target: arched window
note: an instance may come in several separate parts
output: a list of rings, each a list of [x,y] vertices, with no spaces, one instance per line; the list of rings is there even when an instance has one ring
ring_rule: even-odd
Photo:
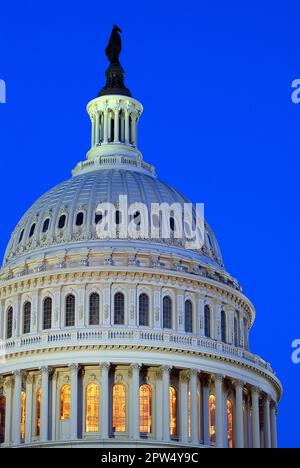
[[[100,431],[99,430],[99,398],[100,394],[99,385],[96,383],[91,383],[87,385],[86,392],[86,433],[96,432]]]
[[[6,397],[3,395],[1,395],[0,398],[0,444],[4,443],[5,441],[5,428],[6,410]]]
[[[75,326],[75,296],[71,294],[66,297],[66,305],[65,322],[65,326],[67,327],[71,327]]]
[[[46,330],[51,329],[52,325],[52,300],[50,297],[46,297],[43,304],[43,329]]]
[[[50,219],[48,218],[44,221],[43,226],[42,232],[45,233],[48,231],[50,223]]]
[[[141,385],[140,388],[140,432],[146,434],[152,433],[152,389],[150,385]]]
[[[239,323],[239,319],[237,313],[236,314],[234,320],[234,341],[235,347],[239,347],[240,343]]]
[[[176,390],[172,385],[169,389],[170,409],[170,433],[171,437],[176,437],[177,435],[177,392]]]
[[[227,342],[226,331],[227,331],[227,327],[226,322],[227,324],[226,317],[226,313],[223,309],[221,312],[221,341],[225,343]]]
[[[187,300],[185,303],[185,332],[188,333],[192,333],[193,331],[193,306],[191,301]]]
[[[123,294],[121,293],[116,293],[114,299],[114,324],[117,325],[124,325],[125,323],[125,298]]]
[[[24,230],[23,228],[20,234],[19,241],[20,244],[22,242],[24,235]]]
[[[24,306],[23,321],[23,334],[27,334],[30,333],[31,325],[31,304],[30,302],[26,302]]]
[[[76,226],[78,226],[78,227],[83,225],[84,221],[84,214],[83,212],[79,212],[76,217]]]
[[[211,314],[209,305],[205,305],[204,313],[205,329],[205,335],[208,339],[209,338],[211,337]]]
[[[126,389],[125,385],[121,384],[115,384],[113,387],[113,419],[112,424],[114,432],[126,432]]]
[[[147,294],[144,293],[139,296],[139,325],[142,326],[149,326],[149,298]]]
[[[233,435],[233,404],[231,400],[227,400],[227,420],[228,440],[228,448],[233,448],[234,444]]]
[[[41,420],[41,392],[41,388],[38,388],[36,395],[36,436],[38,437],[40,436]]]
[[[163,300],[163,328],[166,329],[172,329],[172,301],[170,297],[169,296],[165,296]]]
[[[210,395],[209,401],[210,417],[210,441],[211,445],[215,444],[216,440],[216,399],[214,395]]]
[[[13,308],[11,307],[10,306],[7,312],[7,316],[6,333],[6,338],[8,339],[12,338],[13,322]]]
[[[25,440],[25,433],[26,415],[26,395],[25,391],[22,391],[21,394],[21,441],[24,442]]]
[[[65,227],[66,221],[66,215],[61,215],[59,219],[58,226],[59,229],[63,229]]]
[[[35,222],[31,227],[29,234],[29,238],[31,238],[34,234],[36,226]]]
[[[67,385],[62,386],[60,396],[60,420],[64,421],[65,420],[69,420],[70,418],[71,397],[71,387],[69,384],[65,384]]]
[[[99,294],[95,293],[90,294],[89,303],[89,324],[92,325],[99,325],[100,321],[100,299]]]

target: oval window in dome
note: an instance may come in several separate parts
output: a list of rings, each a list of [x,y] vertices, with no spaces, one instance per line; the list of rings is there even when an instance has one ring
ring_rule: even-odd
[[[20,244],[22,242],[24,234],[24,230],[23,228],[20,234],[19,241]]]
[[[76,226],[82,226],[84,221],[84,214],[83,212],[79,212],[76,217]]]
[[[50,223],[50,219],[48,218],[44,221],[43,228],[43,233],[46,233],[48,231]]]
[[[62,215],[59,219],[58,226],[59,229],[63,229],[65,227],[66,221],[66,215]]]
[[[36,224],[34,223],[31,227],[29,235],[29,239],[30,238],[34,235]]]

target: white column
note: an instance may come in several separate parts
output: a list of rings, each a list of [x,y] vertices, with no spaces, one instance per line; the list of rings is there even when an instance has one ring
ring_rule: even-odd
[[[163,440],[167,442],[168,441],[170,441],[170,395],[169,391],[170,385],[170,377],[171,367],[165,366],[162,368],[163,374]]]
[[[133,145],[137,146],[137,117],[136,113],[133,113],[132,116],[132,139]]]
[[[199,332],[200,336],[204,337],[205,335],[205,320],[204,316],[205,300],[203,296],[201,294],[198,300],[198,306],[199,324]]]
[[[235,448],[244,448],[244,431],[243,408],[243,393],[244,383],[240,381],[236,381],[235,384],[236,401],[235,402],[236,406],[235,407],[236,422],[235,427],[236,428],[235,435]]]
[[[104,122],[104,128],[103,143],[106,144],[108,143],[108,111],[109,110],[105,109],[103,114]]]
[[[260,448],[260,425],[259,406],[259,399],[260,389],[256,387],[252,387],[252,422],[253,444],[253,448]]]
[[[92,148],[95,144],[95,114],[93,114],[91,118],[92,126],[92,131],[91,144]]]
[[[191,414],[191,440],[193,445],[199,445],[199,423],[198,419],[199,415],[198,392],[198,369],[192,369],[191,372],[190,382]]]
[[[125,144],[127,144],[127,146],[130,142],[130,127],[129,123],[130,115],[128,108],[125,112]]]
[[[201,381],[202,379],[202,396],[203,394],[202,402],[202,406],[203,416],[202,414],[203,422],[203,439],[204,445],[209,446],[210,444],[210,423],[209,404],[210,390],[209,386],[210,384],[210,380],[208,376],[207,375],[203,375]]]
[[[11,378],[7,378],[5,382],[5,389],[6,405],[5,426],[5,444],[6,446],[10,445],[11,439],[11,434],[12,412],[12,382]]]
[[[15,381],[14,382],[13,406],[13,419],[12,417],[13,425],[13,443],[17,445],[21,444],[21,432],[20,428],[21,420],[21,402],[22,380],[22,370],[18,370],[14,372]]]
[[[224,420],[223,411],[224,407],[223,388],[223,375],[215,375],[215,386],[216,408],[216,448],[224,448]]]
[[[25,430],[25,443],[27,444],[31,442],[32,430],[32,414],[33,392],[33,379],[32,375],[28,374],[27,376],[26,383],[26,409]]]
[[[156,428],[156,439],[159,441],[163,440],[163,416],[162,418],[163,412],[163,398],[162,377],[162,371],[163,370],[159,369],[156,374]]]
[[[132,406],[131,427],[131,431],[130,431],[132,439],[137,440],[140,438],[140,390],[139,392],[140,386],[140,373],[141,365],[136,363],[131,365],[132,379],[131,391],[132,393]]]
[[[48,441],[48,432],[49,410],[48,412],[49,406],[49,368],[45,366],[40,369],[42,379],[41,388],[41,422],[40,437],[40,441]]]
[[[95,122],[95,145],[98,145],[100,140],[100,114],[98,110],[96,111]]]
[[[180,372],[180,380],[179,378],[180,386],[180,412],[181,434],[181,441],[183,444],[187,444],[189,440],[188,421],[188,391],[189,375],[189,371],[184,370]]]
[[[270,397],[266,394],[263,399],[264,405],[264,436],[265,448],[271,448],[271,436],[270,417]]]
[[[110,363],[100,363],[101,373],[101,379],[100,402],[100,425],[99,423],[100,431],[100,439],[109,439],[109,427],[110,409],[109,386],[109,373]]]
[[[119,109],[118,107],[114,109],[114,143],[119,143]]]
[[[277,448],[277,406],[275,402],[272,402],[271,409],[271,444],[272,448]]]
[[[78,375],[79,365],[77,364],[73,364],[70,366],[71,376],[71,414],[70,425],[71,429],[70,434],[71,440],[76,440],[78,437]]]

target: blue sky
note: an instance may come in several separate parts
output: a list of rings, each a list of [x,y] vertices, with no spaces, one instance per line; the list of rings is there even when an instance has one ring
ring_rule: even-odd
[[[107,62],[103,51],[114,22],[123,28],[124,49],[121,62],[126,70],[126,82],[135,97],[142,101],[145,111],[140,126],[139,141],[145,160],[156,165],[160,177],[197,202],[205,202],[206,216],[218,237],[228,271],[238,279],[257,309],[257,319],[252,332],[251,349],[272,363],[284,385],[284,395],[279,410],[279,441],[281,446],[300,447],[299,419],[300,415],[300,367],[291,363],[291,341],[300,337],[299,288],[299,138],[300,106],[291,103],[291,82],[300,77],[299,46],[299,1],[257,1],[246,2],[196,1],[98,1],[77,2],[53,1],[0,2],[0,45],[1,49],[0,76],[7,84],[7,105],[0,105],[0,196],[3,201],[0,243],[1,255],[17,221],[29,206],[45,191],[70,176],[70,171],[89,149],[90,125],[85,109],[87,102],[96,96],[103,84]]]

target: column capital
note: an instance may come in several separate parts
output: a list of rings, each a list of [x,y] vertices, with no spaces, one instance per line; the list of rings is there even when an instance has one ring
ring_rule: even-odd
[[[259,387],[257,386],[252,386],[251,389],[252,394],[257,394],[259,397],[260,395],[262,391],[263,390]]]
[[[133,371],[134,370],[138,370],[139,372],[142,367],[142,364],[140,363],[134,363],[130,365],[130,369]]]
[[[245,387],[246,383],[244,381],[240,380],[233,380],[233,384],[234,384],[236,388],[241,388],[243,389]]]
[[[187,384],[190,380],[191,373],[190,370],[182,370],[180,373],[180,383]]]
[[[225,377],[221,374],[215,374],[214,377],[215,382],[222,383],[223,383]]]
[[[23,370],[17,369],[19,370],[15,370],[13,373],[13,374],[15,378],[18,377],[23,377]]]
[[[161,369],[164,373],[170,373],[173,368],[172,366],[162,366]]]
[[[32,375],[28,373],[26,377],[26,384],[28,385],[32,385],[34,380]]]
[[[190,368],[190,373],[191,377],[194,376],[198,377],[198,375],[202,372],[197,369],[193,368],[191,370]]]
[[[108,370],[110,369],[111,363],[109,362],[104,362],[100,363],[100,366],[101,370]]]
[[[72,373],[73,372],[78,372],[78,371],[80,367],[81,366],[77,363],[72,363],[74,364],[70,364],[69,367]]]
[[[262,400],[266,403],[270,404],[271,400],[270,394],[269,396],[267,393],[263,393],[262,396]]]
[[[48,375],[49,377],[51,370],[48,366],[41,366],[39,370],[41,375]]]

